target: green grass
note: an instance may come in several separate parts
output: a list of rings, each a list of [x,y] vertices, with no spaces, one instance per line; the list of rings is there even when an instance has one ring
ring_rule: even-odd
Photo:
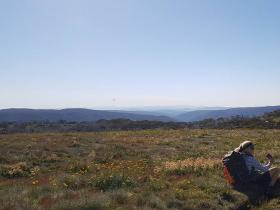
[[[256,205],[249,202],[247,196],[232,189],[226,183],[222,173],[222,166],[220,161],[224,154],[238,146],[243,140],[250,140],[256,143],[256,156],[260,161],[265,161],[265,155],[269,152],[275,156],[276,160],[280,160],[280,130],[201,130],[160,130],[71,133],[23,134],[0,135],[0,209],[68,209],[99,209],[103,210],[158,209],[274,209],[280,208],[280,200],[276,198],[268,201],[263,201]]]

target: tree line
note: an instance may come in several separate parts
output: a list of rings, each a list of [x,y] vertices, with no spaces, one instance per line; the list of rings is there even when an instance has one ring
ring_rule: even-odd
[[[123,130],[133,130],[156,129],[227,129],[246,128],[253,129],[257,128],[262,129],[280,129],[280,110],[279,110],[264,115],[260,117],[252,117],[236,116],[229,118],[207,119],[201,121],[191,122],[172,122],[150,121],[145,120],[143,121],[134,121],[126,119],[102,120],[94,122],[74,122],[60,121],[54,122],[46,121],[20,122],[4,122],[0,123],[0,134],[17,133],[30,133],[53,132],[81,132],[100,131]]]

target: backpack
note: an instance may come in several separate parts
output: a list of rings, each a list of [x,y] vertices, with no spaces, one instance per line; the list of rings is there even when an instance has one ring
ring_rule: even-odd
[[[227,154],[226,154],[222,160],[224,167],[224,171],[223,171],[228,183],[232,185],[237,185],[246,183],[250,181],[251,179],[251,175],[247,167],[244,159],[240,153],[235,151],[232,151]]]

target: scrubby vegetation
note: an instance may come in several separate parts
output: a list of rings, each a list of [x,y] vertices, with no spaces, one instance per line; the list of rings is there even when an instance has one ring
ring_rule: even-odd
[[[263,115],[265,116],[260,117],[250,117],[236,116],[229,118],[207,119],[201,121],[193,122],[172,122],[150,121],[134,121],[126,119],[102,120],[95,122],[71,122],[65,121],[51,122],[47,121],[33,122],[4,122],[0,123],[0,134],[17,133],[26,133],[61,132],[79,132],[102,131],[125,130],[135,130],[158,129],[182,129],[186,128],[191,129],[234,129],[238,128],[263,129],[280,129],[280,111],[276,111]]]
[[[63,209],[67,210],[76,209],[86,210],[125,209],[211,209],[276,209],[280,208],[278,199],[262,200],[257,204],[252,204],[246,195],[232,189],[226,183],[222,173],[221,159],[226,152],[238,146],[241,141],[248,140],[256,142],[256,157],[263,161],[268,151],[274,155],[277,161],[280,157],[279,153],[280,143],[280,130],[246,129],[225,130],[219,129],[198,129],[164,130],[94,132],[52,133],[22,134],[6,134],[0,135],[0,209]]]

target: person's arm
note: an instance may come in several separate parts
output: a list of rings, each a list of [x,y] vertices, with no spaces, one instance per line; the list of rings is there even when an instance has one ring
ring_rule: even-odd
[[[271,167],[272,163],[270,160],[267,164],[262,164],[262,165],[266,170],[266,171]]]
[[[272,163],[270,163],[266,165],[261,164],[261,163],[254,158],[255,157],[248,156],[246,159],[246,163],[249,168],[250,168],[250,173],[253,167],[256,170],[263,172],[265,172],[270,168],[271,164]]]
[[[274,161],[274,159],[269,153],[266,157],[268,158],[268,160],[267,164],[263,165],[266,167],[270,168],[272,165]]]
[[[274,161],[274,159],[273,158],[269,158],[267,164],[263,165],[266,167],[270,168],[272,165]]]

